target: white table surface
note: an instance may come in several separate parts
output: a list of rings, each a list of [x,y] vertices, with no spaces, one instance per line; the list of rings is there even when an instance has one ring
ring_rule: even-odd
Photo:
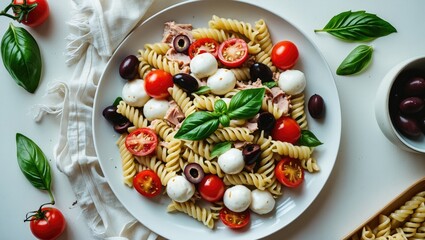
[[[320,49],[333,72],[340,98],[342,114],[342,134],[339,154],[332,173],[326,185],[311,206],[297,220],[266,239],[341,239],[380,209],[397,195],[417,180],[425,176],[425,156],[406,152],[397,148],[384,137],[375,121],[374,110],[374,102],[375,94],[382,78],[391,67],[404,59],[419,55],[425,55],[425,13],[425,0],[398,1],[394,0],[368,0],[346,1],[337,0],[317,1],[300,0],[296,1],[282,0],[272,0],[254,1],[245,1],[252,2],[283,17],[292,23],[308,36]],[[66,79],[73,71],[73,67],[66,67],[64,54],[66,43],[65,39],[69,30],[66,23],[70,18],[71,1],[49,1],[51,14],[47,23],[36,29],[28,29],[38,42],[43,56],[44,71],[40,85],[35,94],[30,94],[15,84],[1,64],[0,68],[1,84],[0,99],[2,103],[0,145],[1,160],[0,177],[1,188],[0,209],[2,216],[0,227],[0,239],[34,239],[29,229],[28,223],[23,222],[26,213],[37,209],[40,204],[49,201],[47,194],[34,188],[21,173],[17,164],[15,138],[16,133],[22,133],[35,141],[47,155],[53,171],[53,189],[56,200],[56,206],[62,210],[68,222],[66,233],[59,239],[92,239],[91,235],[79,208],[73,204],[76,199],[66,176],[58,171],[52,158],[53,148],[58,139],[59,118],[47,117],[40,124],[33,121],[31,110],[34,104],[49,101],[45,96],[48,85],[52,82]],[[332,16],[346,10],[364,10],[378,15],[392,24],[398,32],[371,42],[375,49],[372,62],[367,70],[359,75],[346,77],[336,75],[335,71],[341,61],[356,44],[340,41],[327,34],[315,34],[313,30],[324,26]],[[153,14],[168,6],[181,1],[156,0],[144,18]],[[10,21],[3,16],[0,23],[1,35],[5,32]],[[0,7],[7,4],[4,0]]]

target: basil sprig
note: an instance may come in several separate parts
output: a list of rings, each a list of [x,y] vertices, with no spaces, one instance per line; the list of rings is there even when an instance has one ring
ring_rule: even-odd
[[[42,190],[46,190],[49,194],[52,204],[54,204],[54,199],[53,194],[51,190],[51,175],[50,166],[45,155],[38,145],[31,140],[27,137],[17,132],[16,136],[17,158],[19,167],[24,175],[35,188]]]
[[[335,72],[339,75],[349,75],[361,72],[361,71],[367,67],[370,62],[372,58],[373,49],[372,46],[364,45],[359,45],[349,53],[347,57],[343,60]]]
[[[347,11],[339,14],[331,18],[331,20],[327,23],[323,29],[318,29],[314,32],[326,32],[334,36],[343,40],[352,41],[369,41],[374,39],[380,37],[388,35],[397,31],[391,24],[374,14],[368,13],[364,11]]]
[[[16,27],[12,24],[10,24],[8,29],[4,35],[1,42],[1,52],[3,63],[8,72],[18,85],[22,87],[30,93],[34,93],[38,86],[41,77],[42,63],[40,51],[36,41],[28,31],[20,27]]]
[[[240,91],[236,95],[232,97],[228,108],[223,100],[219,100],[215,103],[213,112],[199,111],[191,114],[184,120],[181,127],[175,135],[175,138],[189,140],[201,140],[206,138],[212,134],[218,128],[220,123],[224,126],[229,126],[230,120],[233,119],[248,119],[254,117],[260,110],[265,92],[265,88],[254,88]]]

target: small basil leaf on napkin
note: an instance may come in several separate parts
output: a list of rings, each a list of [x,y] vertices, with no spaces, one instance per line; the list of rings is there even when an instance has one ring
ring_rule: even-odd
[[[331,18],[331,20],[327,23],[323,29],[318,29],[314,32],[326,32],[334,36],[343,40],[352,41],[369,41],[374,39],[380,37],[388,35],[397,31],[391,24],[374,14],[368,13],[364,11],[358,11],[354,12],[350,11],[346,11],[339,14]]]
[[[228,112],[230,119],[248,119],[254,117],[260,110],[265,92],[265,88],[255,88],[243,90],[239,92],[234,96],[232,98],[229,105]]]
[[[17,156],[18,164],[22,172],[32,185],[38,189],[48,191],[48,192],[53,203],[54,203],[53,195],[51,189],[51,177],[50,166],[45,155],[38,145],[31,140],[27,137],[17,132],[16,137]]]
[[[8,72],[18,85],[22,87],[30,93],[34,93],[38,86],[41,76],[42,62],[39,47],[36,41],[28,31],[20,27],[16,27],[11,23],[3,37],[1,43],[1,52],[3,63]]]
[[[210,154],[211,158],[217,157],[225,152],[230,149],[231,149],[232,145],[232,143],[228,141],[224,142],[221,142],[216,144],[212,149]]]
[[[209,112],[199,111],[200,112],[195,112],[188,116],[183,122],[181,127],[175,135],[175,138],[181,139],[192,140],[201,140],[206,138],[212,134],[218,128],[219,124],[219,116],[216,116]]]
[[[361,71],[368,66],[372,58],[373,49],[371,46],[365,45],[359,45],[348,54],[348,55],[342,62],[337,69],[336,72],[339,75],[349,75],[357,73]]]

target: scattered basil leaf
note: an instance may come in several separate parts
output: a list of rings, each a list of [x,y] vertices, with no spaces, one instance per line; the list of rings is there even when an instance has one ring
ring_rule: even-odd
[[[53,195],[51,189],[51,175],[50,166],[45,155],[38,145],[31,140],[27,137],[17,132],[16,136],[17,158],[18,164],[22,172],[32,185],[38,189],[48,191],[48,192],[53,203],[54,201]]]
[[[230,119],[228,115],[224,114],[219,117],[219,122],[225,127],[231,126],[230,125]]]
[[[323,144],[311,131],[307,130],[301,130],[301,135],[299,141],[298,139],[298,144],[305,146],[311,147],[315,147],[320,145]]]
[[[265,92],[265,88],[253,88],[249,89],[243,90],[234,95],[231,100],[229,105],[228,112],[230,119],[246,119],[251,118],[257,114],[260,110]]]
[[[123,100],[122,97],[118,97],[114,100],[113,105],[114,106],[118,106],[121,101]]]
[[[349,75],[357,73],[361,71],[367,67],[371,61],[372,57],[373,49],[371,46],[365,45],[359,45],[349,53],[347,57],[345,58],[335,72],[339,75]]]
[[[375,14],[368,13],[364,11],[358,11],[354,12],[350,11],[346,11],[339,14],[331,18],[331,20],[327,23],[323,29],[318,29],[314,32],[326,32],[334,36],[343,40],[352,41],[369,41],[374,39],[380,37],[388,35],[397,31],[391,24],[384,20],[379,17]]]
[[[217,100],[214,104],[214,112],[223,114],[227,113],[228,109],[227,108],[227,104],[221,99]]]
[[[200,112],[195,112],[188,116],[183,122],[181,127],[175,135],[175,138],[189,140],[201,140],[206,138],[212,134],[218,127],[220,122],[218,117],[208,112],[202,111],[198,111]]]
[[[197,91],[193,92],[196,94],[201,95],[206,94],[210,92],[210,87],[206,86],[203,86],[199,87]]]
[[[232,143],[228,141],[224,142],[221,142],[216,144],[212,149],[210,154],[211,158],[217,157],[225,152],[230,149],[231,149]]]
[[[262,84],[270,89],[277,86],[277,82],[275,81],[271,81],[267,82],[265,82]]]
[[[29,92],[34,93],[38,86],[41,78],[42,62],[39,47],[36,41],[28,31],[20,27],[15,27],[11,22],[1,41],[1,53],[4,66],[17,84]]]

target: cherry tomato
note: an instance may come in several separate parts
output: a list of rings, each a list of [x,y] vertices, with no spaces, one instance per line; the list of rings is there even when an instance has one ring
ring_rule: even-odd
[[[225,207],[223,207],[220,211],[219,215],[221,220],[224,224],[230,228],[235,229],[239,229],[244,227],[250,223],[250,211],[248,210],[241,212],[237,213],[230,210]]]
[[[30,229],[33,235],[39,239],[44,240],[50,240],[57,239],[64,231],[66,227],[66,221],[61,211],[55,208],[51,207],[44,207],[39,211],[31,218],[30,223]]]
[[[299,55],[298,49],[294,43],[290,41],[282,41],[275,44],[272,49],[272,53],[271,58],[273,65],[282,70],[290,69],[294,66],[298,59]]]
[[[288,187],[296,187],[300,185],[304,180],[304,170],[301,165],[300,161],[298,159],[286,157],[279,161],[275,168],[275,175],[278,181],[284,185]]]
[[[136,190],[142,195],[146,197],[152,197],[156,196],[161,193],[162,187],[161,181],[158,175],[152,170],[143,170],[137,174],[134,178],[133,181],[133,185]]]
[[[198,187],[198,191],[199,191],[202,198],[210,202],[215,202],[221,200],[223,196],[225,191],[225,187],[224,183],[221,178],[220,179],[217,175],[211,174],[205,176],[199,184]]]
[[[36,27],[40,25],[46,21],[50,13],[49,8],[48,2],[45,0],[27,0],[26,3],[28,5],[37,4],[37,6],[28,13],[28,15],[23,17],[22,23],[30,27]],[[24,4],[24,0],[14,0],[13,3],[18,5],[20,4]],[[15,12],[16,16],[19,13]]]
[[[126,147],[133,155],[140,156],[144,156],[148,155],[153,152],[156,148],[158,140],[156,133],[151,129],[149,128],[143,127],[145,128],[139,128],[133,131],[126,137],[125,142]]]
[[[188,52],[189,56],[191,59],[195,56],[199,54],[208,52],[212,54],[213,56],[217,58],[217,53],[219,46],[218,42],[213,39],[209,38],[200,38],[192,43],[189,48]]]
[[[144,85],[146,93],[150,96],[154,98],[161,99],[165,98],[169,96],[168,88],[173,87],[173,78],[171,74],[162,70],[158,69],[154,69],[147,73],[144,79]]]
[[[224,66],[234,68],[232,67],[237,67],[243,64],[248,58],[248,47],[245,41],[241,39],[235,38],[231,38],[221,43],[218,52],[218,57],[220,61]]]
[[[277,120],[274,127],[272,131],[272,137],[273,139],[294,144],[297,142],[301,135],[301,130],[299,124],[292,118],[287,116],[283,116]]]

